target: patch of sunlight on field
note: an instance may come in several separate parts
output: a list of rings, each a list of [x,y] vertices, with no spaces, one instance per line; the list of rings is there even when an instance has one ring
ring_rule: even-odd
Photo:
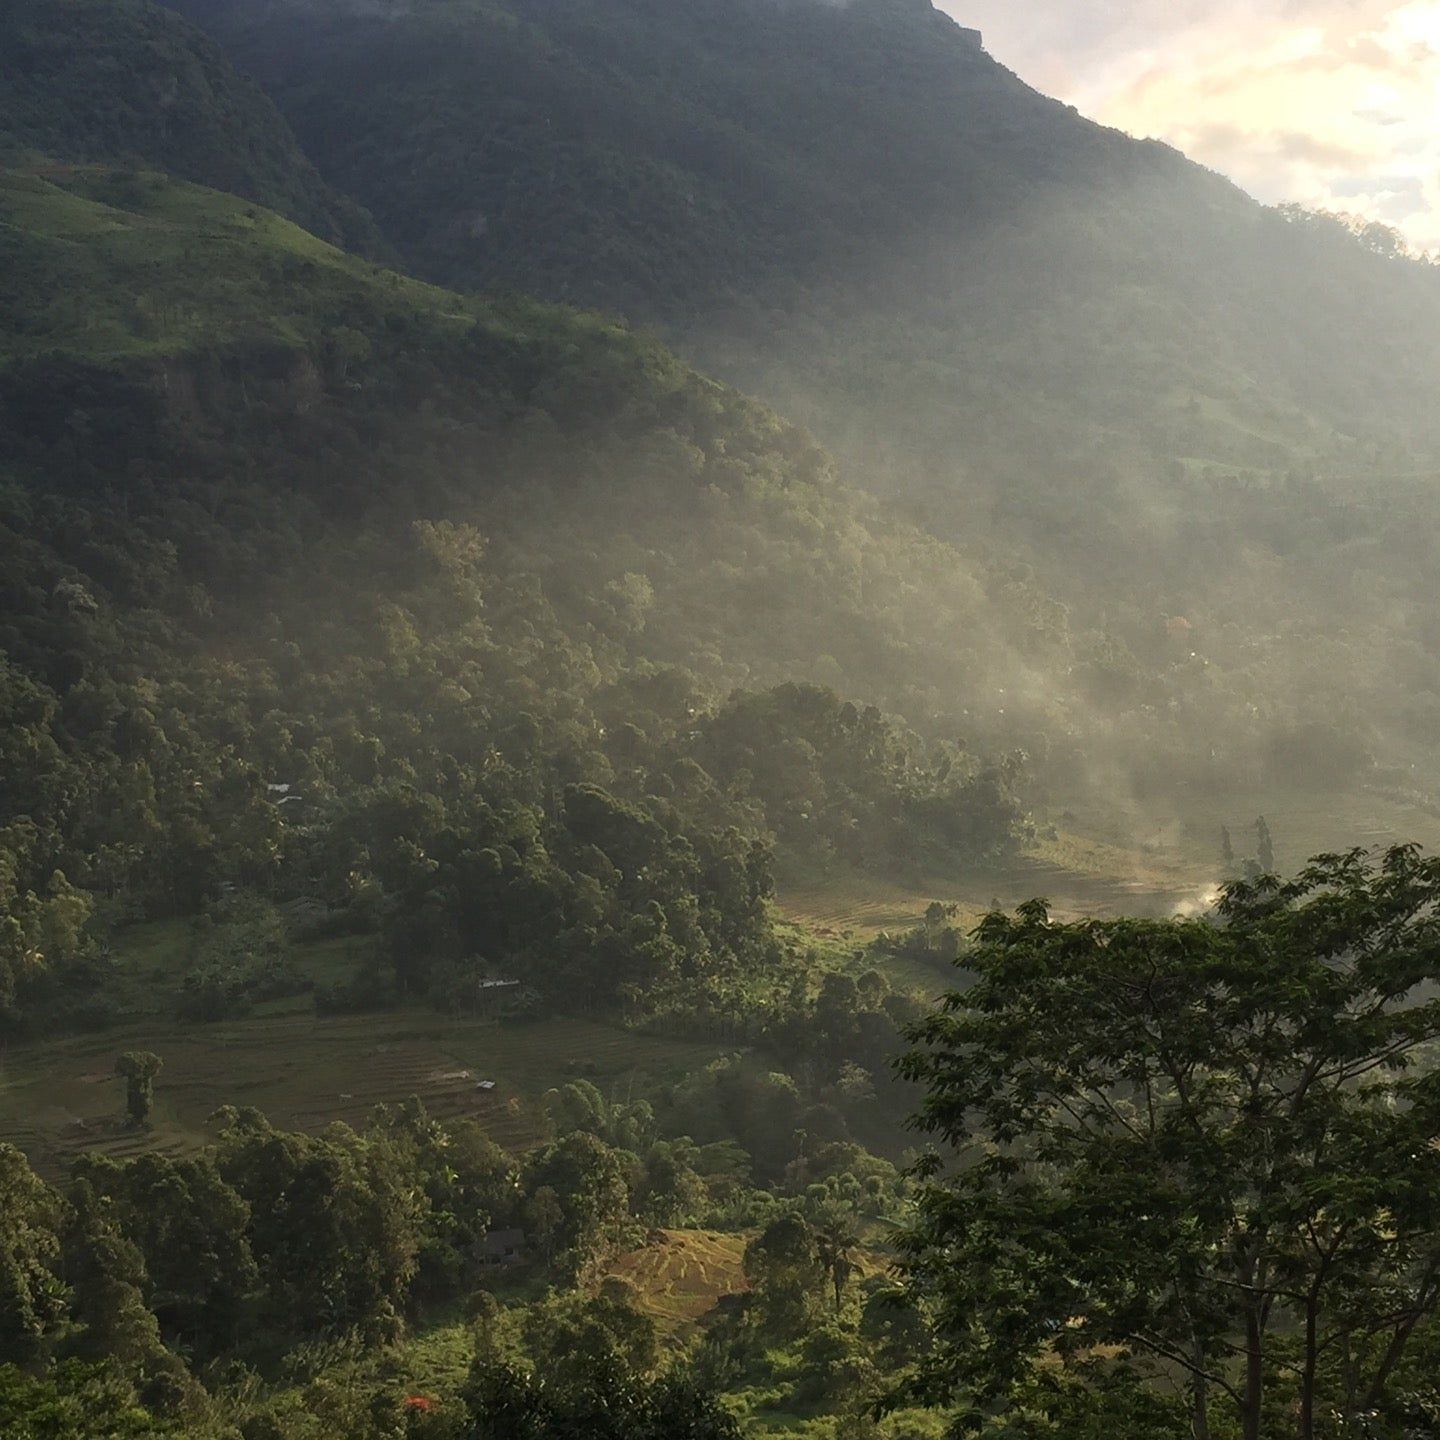
[[[1279,869],[1290,872],[1318,853],[1414,842],[1429,850],[1440,850],[1440,811],[1399,794],[1371,787],[1336,793],[1271,789],[1224,792],[1190,791],[1181,796],[1109,798],[1099,803],[1078,798],[1064,817],[1063,827],[1102,845],[1138,849],[1147,862],[1188,871],[1202,870],[1217,874],[1221,867],[1221,828],[1229,828],[1236,855],[1243,859],[1255,852],[1254,820],[1264,815],[1272,831]]]
[[[668,1331],[693,1327],[725,1297],[749,1290],[742,1270],[746,1235],[696,1230],[664,1230],[655,1231],[647,1245],[622,1255],[612,1262],[607,1273],[633,1284],[638,1294],[640,1307]]]
[[[1263,813],[1271,827],[1279,869],[1289,872],[1321,852],[1413,842],[1440,851],[1440,812],[1372,789],[1337,795],[1291,791],[1199,792],[1163,797],[1078,797],[1053,804],[1050,815],[1038,815],[1040,834],[1023,853],[1001,861],[963,866],[919,880],[900,880],[837,867],[781,873],[777,905],[783,917],[825,939],[867,943],[883,931],[903,931],[917,924],[931,900],[957,904],[960,928],[968,930],[995,903],[1008,910],[1029,899],[1045,898],[1058,918],[1172,915],[1205,901],[1222,879],[1221,828],[1228,827],[1239,860],[1255,853],[1255,819]]]

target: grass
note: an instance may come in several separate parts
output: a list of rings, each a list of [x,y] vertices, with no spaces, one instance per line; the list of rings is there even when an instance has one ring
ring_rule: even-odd
[[[1440,851],[1440,815],[1374,791],[1361,789],[1339,794],[1285,790],[1186,793],[1158,796],[1060,797],[1051,806],[1054,828],[1040,815],[1041,835],[1020,856],[913,879],[879,876],[837,867],[828,870],[790,866],[779,873],[777,909],[783,918],[832,946],[864,946],[883,932],[904,931],[919,923],[932,900],[956,905],[958,927],[969,931],[994,904],[1009,909],[1033,897],[1045,898],[1058,918],[1168,915],[1207,901],[1223,878],[1220,845],[1221,825],[1229,827],[1239,859],[1254,849],[1254,818],[1264,813],[1271,828],[1281,871],[1292,871],[1318,852],[1412,841]],[[949,972],[903,957],[887,956],[883,965],[893,981],[931,995],[945,987]]]
[[[52,166],[0,174],[0,248],[7,273],[0,286],[19,322],[5,328],[0,359],[58,350],[100,361],[164,356],[211,344],[218,335],[260,336],[295,347],[312,341],[356,302],[441,316],[457,303],[443,291],[389,275],[320,241],[290,222],[247,201],[142,171],[120,172],[90,166]],[[28,281],[43,276],[46,284],[38,290]]]
[[[100,364],[168,359],[254,340],[311,352],[333,342],[396,331],[415,339],[464,333],[479,327],[497,339],[535,346],[555,341],[627,366],[640,356],[652,378],[678,384],[686,373],[677,362],[605,319],[518,299],[496,304],[429,285],[343,252],[258,204],[149,171],[89,165],[40,164],[0,170],[0,309],[8,318],[0,338],[0,366],[30,357],[60,355]]]
[[[471,1116],[500,1144],[518,1151],[543,1138],[538,1103],[545,1091],[575,1076],[577,1065],[602,1089],[631,1088],[641,1091],[674,1081],[717,1057],[720,1047],[636,1034],[619,1026],[578,1019],[557,1019],[520,1026],[502,1026],[409,1010],[378,1015],[316,1019],[312,1014],[292,1013],[203,1026],[156,1017],[94,1035],[11,1046],[0,1060],[0,1139],[20,1146],[42,1172],[57,1174],[80,1152],[96,1150],[119,1157],[148,1150],[184,1153],[205,1143],[209,1117],[223,1104],[255,1106],[280,1127],[317,1131],[336,1120],[359,1126],[375,1105],[417,1095],[440,1117]],[[120,1125],[122,1086],[112,1073],[115,1057],[127,1049],[153,1049],[166,1063],[157,1083],[154,1126],[144,1133]],[[482,1078],[497,1081],[493,1092],[475,1089]]]

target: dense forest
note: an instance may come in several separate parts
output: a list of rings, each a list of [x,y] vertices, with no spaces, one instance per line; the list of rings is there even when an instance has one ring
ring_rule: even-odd
[[[0,1433],[20,1440],[160,1436],[221,1440],[940,1440],[1404,1440],[1436,1434],[1440,1227],[1435,1071],[1440,870],[1412,843],[1302,860],[1287,817],[1321,810],[1358,845],[1436,817],[1439,270],[1382,228],[1258,204],[1167,148],[1102,129],[1029,89],[927,0],[47,0],[0,12]],[[1157,798],[1180,813],[1164,867],[1092,817]],[[999,902],[1030,883],[1068,887],[1062,904]]]
[[[1437,442],[1431,399],[1440,330],[1440,273],[1380,227],[1261,205],[1168,148],[1101,128],[1028,88],[927,0],[852,0],[851,4],[630,0],[376,5],[179,0],[267,89],[328,181],[362,200],[408,265],[442,284],[528,293],[606,309],[653,327],[683,355],[810,426],[847,474],[957,549],[984,590],[981,621],[1012,637],[1018,615],[1029,620],[1002,676],[970,679],[965,706],[1002,749],[1012,734],[1033,754],[1078,735],[1086,764],[1114,785],[1253,785],[1319,767],[1352,783],[1413,784],[1436,724],[1430,589]]]

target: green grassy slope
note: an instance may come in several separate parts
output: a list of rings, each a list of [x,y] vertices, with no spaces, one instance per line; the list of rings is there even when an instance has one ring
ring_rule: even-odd
[[[154,167],[253,199],[286,215],[326,238],[364,249],[376,249],[380,237],[359,206],[330,189],[301,152],[289,127],[263,92],[233,70],[212,40],[173,12],[146,0],[9,0],[0,13],[0,160],[31,152],[67,161],[107,161]]]
[[[0,243],[4,248],[3,285],[9,322],[0,336],[0,355],[9,360],[49,353],[105,363],[173,355],[249,336],[299,346],[315,345],[361,293],[377,291],[374,269],[336,249],[286,219],[237,196],[173,184],[157,172],[44,163],[0,173]],[[453,297],[396,276],[385,299],[395,308],[438,317],[457,308]]]

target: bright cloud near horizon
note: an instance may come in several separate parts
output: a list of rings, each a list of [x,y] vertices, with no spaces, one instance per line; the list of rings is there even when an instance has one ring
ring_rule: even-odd
[[[984,29],[989,52],[1037,88],[1063,99],[1091,117],[1136,135],[1163,138],[1270,204],[1287,201],[1365,216],[1396,227],[1418,248],[1440,249],[1440,0],[935,0],[962,23]]]

